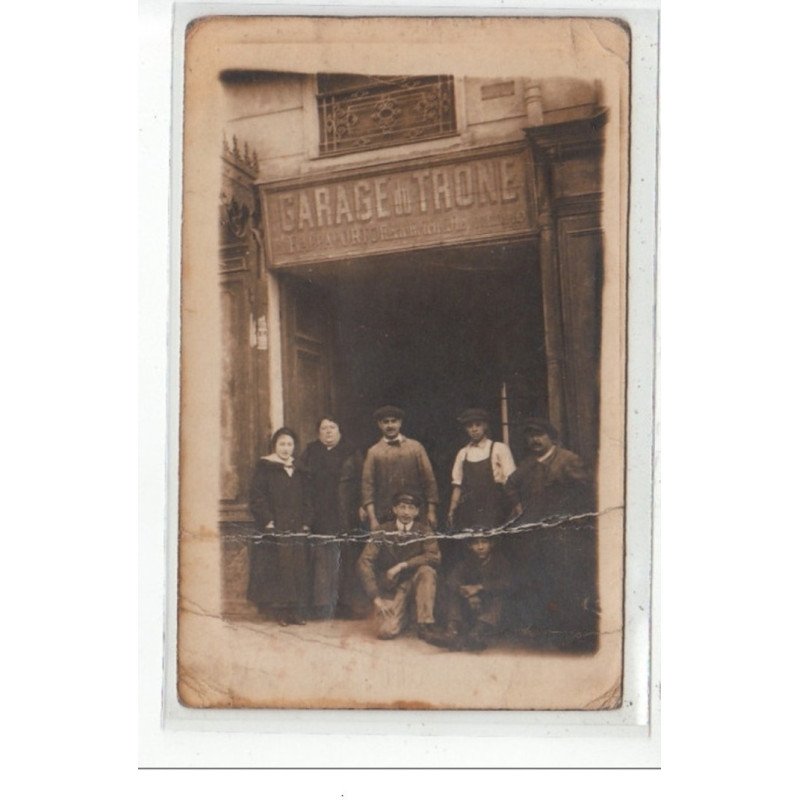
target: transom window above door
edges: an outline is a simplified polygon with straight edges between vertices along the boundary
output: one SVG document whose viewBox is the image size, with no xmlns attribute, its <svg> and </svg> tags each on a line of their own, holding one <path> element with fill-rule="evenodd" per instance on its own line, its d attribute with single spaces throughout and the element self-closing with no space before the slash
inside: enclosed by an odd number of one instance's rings
<svg viewBox="0 0 800 800">
<path fill-rule="evenodd" d="M 321 74 L 317 76 L 318 92 L 317 97 L 320 133 L 320 155 L 325 156 L 368 150 L 454 135 L 457 131 L 455 110 L 453 77 L 444 75 L 432 76 L 378 76 L 338 74 Z"/>
</svg>

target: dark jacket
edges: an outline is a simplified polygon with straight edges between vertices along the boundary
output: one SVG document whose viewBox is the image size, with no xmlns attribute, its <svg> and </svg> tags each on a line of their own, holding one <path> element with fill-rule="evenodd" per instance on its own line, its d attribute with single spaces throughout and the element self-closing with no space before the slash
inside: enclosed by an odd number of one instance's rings
<svg viewBox="0 0 800 800">
<path fill-rule="evenodd" d="M 312 579 L 308 543 L 305 537 L 286 537 L 284 533 L 299 533 L 311 524 L 312 512 L 308 487 L 308 473 L 300 466 L 296 466 L 290 477 L 281 464 L 262 458 L 257 465 L 251 488 L 250 507 L 258 533 L 253 538 L 250 549 L 250 570 L 247 597 L 263 611 L 270 609 L 304 611 L 312 602 Z M 274 523 L 275 533 L 266 533 L 266 524 Z"/>
<path fill-rule="evenodd" d="M 300 466 L 307 470 L 313 510 L 312 529 L 315 534 L 335 534 L 350 530 L 354 526 L 359 500 L 359 483 L 363 461 L 359 452 L 345 440 L 341 440 L 335 447 L 329 449 L 319 441 L 312 442 L 305 450 L 298 462 Z"/>
<path fill-rule="evenodd" d="M 502 596 L 507 594 L 513 589 L 512 568 L 507 559 L 496 548 L 486 560 L 482 561 L 470 550 L 452 571 L 447 582 L 450 589 L 455 592 L 463 585 L 483 585 L 480 595 L 495 596 Z"/>
<path fill-rule="evenodd" d="M 282 465 L 263 457 L 257 464 L 251 487 L 250 500 L 250 509 L 259 531 L 263 533 L 267 524 L 273 522 L 276 531 L 300 531 L 304 527 L 310 527 L 313 515 L 308 471 L 300 464 L 295 463 L 294 473 L 290 477 Z"/>
<path fill-rule="evenodd" d="M 534 523 L 551 517 L 561 517 L 588 512 L 593 509 L 592 483 L 588 472 L 580 457 L 569 450 L 557 446 L 545 463 L 530 455 L 507 480 L 506 490 L 512 503 L 522 505 L 523 513 L 517 524 Z"/>
<path fill-rule="evenodd" d="M 410 531 L 406 533 L 395 530 L 377 531 L 371 538 L 360 557 L 357 566 L 359 575 L 369 598 L 373 599 L 380 595 L 390 595 L 395 591 L 399 583 L 412 577 L 417 568 L 424 566 L 437 567 L 441 561 L 441 555 L 436 537 L 427 526 L 415 521 Z M 407 562 L 408 568 L 399 574 L 394 581 L 389 581 L 386 577 L 387 570 L 402 562 Z M 385 527 L 397 525 L 393 522 Z"/>
</svg>

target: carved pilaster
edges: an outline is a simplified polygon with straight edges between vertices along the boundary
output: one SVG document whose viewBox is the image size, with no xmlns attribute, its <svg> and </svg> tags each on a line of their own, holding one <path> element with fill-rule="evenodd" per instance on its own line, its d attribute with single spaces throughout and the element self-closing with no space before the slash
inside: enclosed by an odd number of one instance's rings
<svg viewBox="0 0 800 800">
<path fill-rule="evenodd" d="M 230 142 L 222 140 L 222 175 L 219 200 L 219 245 L 220 305 L 222 328 L 221 462 L 220 466 L 221 516 L 222 520 L 241 521 L 249 518 L 247 501 L 251 474 L 260 443 L 259 409 L 261 404 L 257 389 L 259 373 L 263 371 L 259 363 L 259 350 L 263 350 L 259 333 L 263 304 L 261 300 L 259 243 L 261 222 L 259 198 L 253 186 L 258 174 L 258 158 L 248 145 L 242 146 L 235 138 Z"/>
<path fill-rule="evenodd" d="M 258 174 L 258 157 L 246 143 L 242 148 L 235 136 L 231 143 L 223 138 L 222 151 L 222 178 L 219 202 L 219 219 L 220 269 L 223 273 L 250 269 L 257 264 L 258 255 L 254 248 L 256 241 L 253 237 L 253 232 L 258 231 L 260 222 L 259 197 L 253 186 Z"/>
</svg>

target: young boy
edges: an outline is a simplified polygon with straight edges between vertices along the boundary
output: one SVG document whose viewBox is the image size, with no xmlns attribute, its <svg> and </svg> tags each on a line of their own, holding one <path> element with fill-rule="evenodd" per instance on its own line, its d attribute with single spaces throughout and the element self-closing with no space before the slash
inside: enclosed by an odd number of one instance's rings
<svg viewBox="0 0 800 800">
<path fill-rule="evenodd" d="M 358 571 L 365 589 L 375 608 L 379 639 L 393 639 L 401 633 L 407 624 L 410 604 L 415 603 L 418 636 L 425 640 L 430 638 L 434 620 L 433 615 L 436 591 L 437 568 L 441 559 L 438 543 L 428 527 L 417 522 L 422 501 L 417 495 L 400 491 L 392 499 L 393 520 L 380 531 L 376 532 L 365 548 L 358 562 Z"/>
<path fill-rule="evenodd" d="M 451 528 L 456 526 L 463 530 L 482 530 L 495 528 L 503 524 L 510 516 L 504 488 L 507 479 L 516 469 L 512 453 L 506 444 L 489 439 L 489 414 L 485 410 L 472 408 L 465 411 L 458 417 L 458 421 L 464 428 L 470 442 L 457 453 L 452 472 L 452 482 L 453 488 L 447 522 Z"/>
<path fill-rule="evenodd" d="M 496 540 L 481 535 L 468 540 L 466 554 L 462 561 L 454 568 L 447 582 L 447 629 L 443 636 L 437 636 L 431 643 L 454 650 L 482 651 L 486 648 L 488 639 L 500 632 L 503 623 L 505 599 L 512 589 L 511 566 L 504 556 L 496 550 Z"/>
</svg>

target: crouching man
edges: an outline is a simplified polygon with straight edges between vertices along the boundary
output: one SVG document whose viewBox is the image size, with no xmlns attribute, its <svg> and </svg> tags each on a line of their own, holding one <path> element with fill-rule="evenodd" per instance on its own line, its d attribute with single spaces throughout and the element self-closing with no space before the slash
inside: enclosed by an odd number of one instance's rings
<svg viewBox="0 0 800 800">
<path fill-rule="evenodd" d="M 491 640 L 503 631 L 505 619 L 505 606 L 507 598 L 512 589 L 512 572 L 510 564 L 500 552 L 495 552 L 496 540 L 481 535 L 468 540 L 464 557 L 451 573 L 447 585 L 447 627 L 444 634 L 436 634 L 429 642 L 453 650 L 481 651 L 485 649 Z"/>
<path fill-rule="evenodd" d="M 417 521 L 422 501 L 417 495 L 400 491 L 392 498 L 392 517 L 381 525 L 382 530 L 373 533 L 358 562 L 358 571 L 365 590 L 374 605 L 378 639 L 394 639 L 407 627 L 412 602 L 415 608 L 417 632 L 421 639 L 429 640 L 433 628 L 437 575 L 436 570 L 441 560 L 440 550 L 435 536 L 428 527 Z"/>
</svg>

